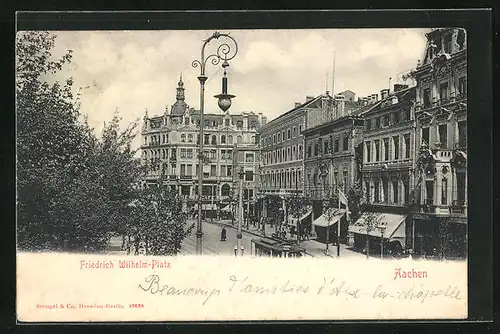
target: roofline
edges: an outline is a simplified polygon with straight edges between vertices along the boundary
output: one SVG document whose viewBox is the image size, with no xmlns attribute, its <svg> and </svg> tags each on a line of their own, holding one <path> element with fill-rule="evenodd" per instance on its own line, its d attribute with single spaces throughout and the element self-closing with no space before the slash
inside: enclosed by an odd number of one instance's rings
<svg viewBox="0 0 500 334">
<path fill-rule="evenodd" d="M 350 120 L 352 121 L 357 120 L 362 118 L 358 115 L 348 115 L 336 119 L 330 122 L 324 123 L 314 127 L 302 131 L 302 134 L 305 135 L 311 133 L 311 132 L 321 130 L 330 126 L 334 126 L 342 122 L 343 121 Z"/>
<path fill-rule="evenodd" d="M 417 86 L 410 86 L 412 87 L 405 88 L 393 93 L 394 94 L 389 95 L 386 99 L 378 101 L 378 103 L 380 103 L 389 99 L 390 97 L 395 95 L 401 92 L 409 91 L 412 89 L 416 89 Z M 374 108 L 371 108 L 369 109 L 363 113 L 364 114 L 362 115 L 371 113 L 372 111 L 375 112 L 373 109 Z M 382 108 L 386 109 L 389 109 L 390 106 L 385 106 Z M 399 105 L 402 102 L 398 102 Z M 379 111 L 383 111 L 381 110 L 376 110 Z"/>
<path fill-rule="evenodd" d="M 324 94 L 321 94 L 319 95 L 313 99 L 302 104 L 287 111 L 276 118 L 270 121 L 268 121 L 264 127 L 264 128 L 267 127 L 282 117 L 283 117 L 299 109 L 303 108 L 324 96 Z"/>
</svg>

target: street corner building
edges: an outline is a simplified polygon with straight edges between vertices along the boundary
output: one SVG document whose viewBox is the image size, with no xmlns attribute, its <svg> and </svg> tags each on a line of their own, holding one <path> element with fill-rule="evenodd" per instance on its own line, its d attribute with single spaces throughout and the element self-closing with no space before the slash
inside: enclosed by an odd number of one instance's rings
<svg viewBox="0 0 500 334">
<path fill-rule="evenodd" d="M 465 29 L 435 29 L 427 35 L 428 41 L 423 60 L 413 73 L 417 83 L 415 110 L 415 121 L 416 151 L 418 155 L 415 162 L 415 187 L 416 207 L 413 215 L 414 221 L 414 249 L 424 254 L 438 253 L 443 256 L 454 257 L 465 257 L 467 250 L 467 87 L 467 41 Z"/>
<path fill-rule="evenodd" d="M 454 28 L 434 29 L 427 35 L 427 45 L 416 68 L 407 74 L 417 82 L 414 87 L 394 85 L 393 93 L 385 89 L 380 92 L 382 100 L 375 108 L 364 114 L 365 124 L 363 147 L 362 187 L 371 213 L 376 214 L 377 228 L 367 228 L 365 220 L 367 213 L 363 214 L 349 229 L 354 236 L 354 243 L 360 248 L 364 247 L 366 238 L 371 238 L 373 248 L 385 243 L 387 251 L 399 253 L 404 248 L 417 256 L 437 258 L 465 258 L 467 253 L 467 97 L 466 30 Z"/>
<path fill-rule="evenodd" d="M 224 218 L 234 213 L 237 201 L 238 171 L 243 167 L 244 175 L 246 212 L 253 212 L 255 204 L 258 185 L 259 149 L 258 140 L 260 128 L 266 123 L 266 119 L 261 113 L 247 112 L 232 114 L 222 112 L 210 113 L 204 112 L 204 124 L 200 124 L 200 111 L 189 107 L 185 100 L 184 85 L 181 77 L 178 83 L 175 103 L 161 115 L 150 117 L 147 110 L 144 116 L 142 132 L 142 163 L 146 171 L 144 181 L 145 185 L 156 185 L 161 182 L 179 195 L 182 199 L 183 210 L 193 217 L 198 213 L 199 141 L 204 140 L 203 165 L 202 212 L 203 218 Z M 203 139 L 199 137 L 200 126 L 204 127 Z"/>
</svg>

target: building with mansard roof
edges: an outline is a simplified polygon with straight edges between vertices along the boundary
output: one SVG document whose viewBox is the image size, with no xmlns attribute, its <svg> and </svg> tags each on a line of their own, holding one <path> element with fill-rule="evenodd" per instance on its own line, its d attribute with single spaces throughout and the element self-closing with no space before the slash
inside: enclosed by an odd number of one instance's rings
<svg viewBox="0 0 500 334">
<path fill-rule="evenodd" d="M 203 215 L 222 217 L 230 211 L 228 206 L 234 196 L 234 190 L 238 183 L 238 170 L 244 168 L 244 183 L 247 212 L 252 212 L 259 180 L 258 175 L 259 158 L 258 131 L 266 123 L 266 119 L 261 113 L 243 112 L 236 114 L 224 113 L 220 111 L 204 114 L 204 124 L 200 125 L 200 113 L 185 102 L 185 88 L 181 77 L 178 83 L 175 103 L 160 116 L 149 116 L 147 110 L 143 120 L 141 154 L 142 163 L 145 168 L 144 183 L 149 185 L 163 182 L 182 197 L 184 211 L 191 213 L 197 212 L 198 190 L 198 177 L 199 165 L 198 161 L 199 127 L 204 125 L 204 142 L 203 187 Z"/>
</svg>

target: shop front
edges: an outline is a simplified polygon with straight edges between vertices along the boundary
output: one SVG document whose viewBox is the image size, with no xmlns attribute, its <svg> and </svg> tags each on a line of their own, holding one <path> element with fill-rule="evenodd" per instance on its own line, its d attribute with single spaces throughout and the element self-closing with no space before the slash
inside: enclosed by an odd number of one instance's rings
<svg viewBox="0 0 500 334">
<path fill-rule="evenodd" d="M 415 237 L 415 253 L 430 258 L 465 258 L 467 255 L 467 240 L 466 219 L 456 219 L 445 217 L 440 217 L 418 214 L 414 215 Z"/>
<path fill-rule="evenodd" d="M 325 243 L 337 243 L 338 239 L 338 235 L 339 225 L 340 223 L 340 239 L 346 236 L 346 230 L 345 226 L 348 224 L 345 218 L 346 209 L 330 209 L 325 213 L 324 213 L 315 220 L 314 220 L 313 224 L 315 227 L 317 237 L 316 240 Z"/>
<path fill-rule="evenodd" d="M 406 245 L 406 222 L 407 216 L 398 214 L 388 213 L 363 213 L 357 221 L 349 227 L 349 233 L 354 236 L 353 247 L 359 250 L 368 251 L 372 254 L 382 252 L 382 245 L 385 253 L 395 255 L 393 256 L 401 255 Z M 369 244 L 369 250 L 365 249 Z"/>
</svg>

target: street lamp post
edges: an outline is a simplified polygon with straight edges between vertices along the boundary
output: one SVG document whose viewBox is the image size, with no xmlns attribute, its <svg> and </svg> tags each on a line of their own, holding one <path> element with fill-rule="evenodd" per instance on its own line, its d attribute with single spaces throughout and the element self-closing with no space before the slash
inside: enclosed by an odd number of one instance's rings
<svg viewBox="0 0 500 334">
<path fill-rule="evenodd" d="M 201 51 L 201 58 L 192 62 L 193 68 L 200 67 L 200 74 L 198 77 L 200 84 L 200 112 L 199 145 L 199 152 L 198 156 L 199 162 L 198 189 L 198 216 L 196 232 L 196 253 L 202 255 L 202 203 L 203 171 L 203 166 L 204 158 L 203 154 L 204 136 L 204 101 L 205 83 L 208 78 L 205 74 L 206 62 L 211 58 L 212 65 L 217 65 L 223 60 L 224 75 L 223 82 L 223 93 L 218 96 L 215 96 L 219 98 L 218 106 L 225 111 L 230 108 L 232 95 L 227 94 L 227 79 L 225 76 L 225 69 L 228 65 L 227 61 L 233 59 L 236 55 L 238 51 L 238 47 L 236 41 L 228 34 L 220 33 L 216 31 L 209 38 L 204 41 Z M 216 52 L 205 57 L 205 48 L 208 43 L 214 39 L 218 39 L 222 37 L 226 38 L 234 44 L 234 52 L 229 44 L 223 43 L 218 47 Z"/>
<path fill-rule="evenodd" d="M 237 244 L 237 250 L 241 251 L 242 234 L 243 214 L 243 182 L 244 172 L 243 167 L 241 167 L 239 173 L 238 171 L 239 181 L 239 216 L 238 223 Z M 242 251 L 240 255 L 243 255 Z"/>
<path fill-rule="evenodd" d="M 383 259 L 384 245 L 384 233 L 386 229 L 386 227 L 385 225 L 381 225 L 378 227 L 381 233 L 381 259 Z"/>
</svg>

